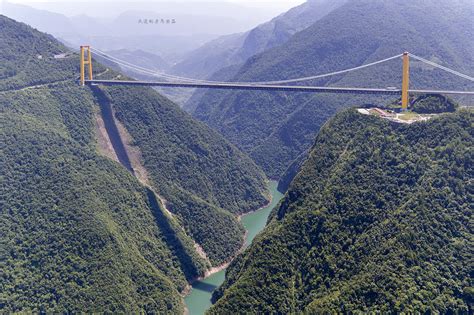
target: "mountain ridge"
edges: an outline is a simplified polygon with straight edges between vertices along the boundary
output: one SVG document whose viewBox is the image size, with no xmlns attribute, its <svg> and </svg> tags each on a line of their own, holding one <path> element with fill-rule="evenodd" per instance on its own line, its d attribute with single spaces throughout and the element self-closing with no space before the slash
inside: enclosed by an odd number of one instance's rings
<svg viewBox="0 0 474 315">
<path fill-rule="evenodd" d="M 471 169 L 473 136 L 471 125 L 474 118 L 472 111 L 462 110 L 452 114 L 444 114 L 425 122 L 404 125 L 357 113 L 353 108 L 339 113 L 321 129 L 306 161 L 293 181 L 280 205 L 273 210 L 267 226 L 252 245 L 230 265 L 224 284 L 214 294 L 215 303 L 208 314 L 222 314 L 235 311 L 271 313 L 380 312 L 453 312 L 468 313 L 472 308 L 472 280 L 469 275 L 473 263 L 467 263 L 472 252 L 472 242 L 469 218 L 472 214 L 470 195 L 471 187 L 463 185 L 474 177 Z"/>
</svg>

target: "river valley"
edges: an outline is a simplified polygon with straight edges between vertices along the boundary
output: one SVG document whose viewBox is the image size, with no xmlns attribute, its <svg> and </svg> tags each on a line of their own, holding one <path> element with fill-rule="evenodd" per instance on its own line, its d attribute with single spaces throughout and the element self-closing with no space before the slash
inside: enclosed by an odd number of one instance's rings
<svg viewBox="0 0 474 315">
<path fill-rule="evenodd" d="M 212 305 L 211 300 L 212 292 L 223 283 L 225 276 L 225 269 L 211 275 L 203 280 L 197 281 L 192 284 L 192 289 L 189 295 L 185 299 L 186 306 L 189 312 L 189 315 L 199 315 L 204 314 L 207 309 Z M 254 212 L 242 216 L 241 220 L 247 232 L 247 236 L 245 242 L 245 247 L 249 246 L 257 234 L 265 227 L 267 219 L 272 209 L 276 206 L 283 196 L 277 189 L 278 182 L 272 181 L 268 183 L 272 198 L 269 205 Z"/>
</svg>

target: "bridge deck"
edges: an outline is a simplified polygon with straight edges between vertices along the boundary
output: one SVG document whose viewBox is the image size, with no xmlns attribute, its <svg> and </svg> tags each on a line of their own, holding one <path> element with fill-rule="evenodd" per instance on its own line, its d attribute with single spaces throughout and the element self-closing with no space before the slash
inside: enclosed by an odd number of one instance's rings
<svg viewBox="0 0 474 315">
<path fill-rule="evenodd" d="M 176 87 L 187 88 L 204 88 L 219 89 L 242 90 L 262 90 L 277 91 L 300 92 L 340 93 L 361 94 L 399 95 L 401 95 L 402 91 L 401 89 L 385 89 L 363 88 L 339 87 L 327 87 L 305 86 L 272 85 L 256 84 L 228 83 L 184 83 L 162 82 L 139 81 L 125 80 L 85 80 L 85 84 L 119 85 L 138 86 Z M 414 94 L 442 94 L 465 95 L 474 95 L 474 91 L 452 91 L 430 90 L 409 90 L 409 93 Z"/>
</svg>

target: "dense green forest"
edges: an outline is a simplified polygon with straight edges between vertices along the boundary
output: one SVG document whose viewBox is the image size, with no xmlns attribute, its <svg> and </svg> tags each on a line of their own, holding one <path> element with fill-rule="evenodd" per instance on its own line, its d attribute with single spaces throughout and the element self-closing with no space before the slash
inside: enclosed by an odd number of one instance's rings
<svg viewBox="0 0 474 315">
<path fill-rule="evenodd" d="M 245 82 L 290 79 L 320 74 L 349 68 L 379 60 L 407 51 L 465 73 L 474 73 L 474 43 L 472 39 L 472 23 L 465 23 L 473 19 L 474 7 L 471 0 L 442 1 L 368 0 L 352 0 L 337 8 L 309 27 L 293 36 L 283 44 L 250 58 L 231 80 Z M 316 133 L 323 124 L 342 108 L 368 103 L 383 103 L 384 99 L 373 96 L 336 95 L 303 93 L 276 93 L 252 91 L 208 91 L 199 102 L 193 113 L 195 117 L 219 131 L 228 139 L 250 155 L 264 170 L 269 177 L 279 178 L 296 158 L 311 147 Z M 402 60 L 393 60 L 387 63 L 338 76 L 298 84 L 378 88 L 401 86 Z M 411 65 L 411 87 L 423 89 L 435 88 L 446 89 L 472 90 L 474 86 L 469 82 L 412 60 Z"/>
<path fill-rule="evenodd" d="M 186 285 L 186 278 L 191 278 L 201 273 L 205 266 L 196 256 L 190 240 L 181 239 L 161 212 L 162 208 L 153 206 L 144 188 L 127 172 L 115 163 L 99 157 L 74 141 L 66 131 L 50 127 L 51 122 L 11 108 L 1 115 L 1 153 L 2 183 L 1 187 L 2 211 L 0 220 L 2 253 L 1 309 L 6 312 L 26 311 L 43 312 L 93 311 L 128 312 L 160 310 L 172 313 L 183 311 L 179 293 Z M 61 109 L 50 106 L 50 114 Z M 173 233 L 173 239 L 167 233 Z M 19 103 L 9 103 L 14 106 Z"/>
<path fill-rule="evenodd" d="M 437 113 L 452 112 L 456 111 L 459 107 L 459 105 L 451 99 L 447 97 L 440 95 L 423 95 L 416 98 L 413 103 L 411 107 L 412 111 L 423 114 L 430 114 Z"/>
<path fill-rule="evenodd" d="M 150 89 L 138 89 L 133 92 L 109 89 L 102 94 L 77 84 L 79 61 L 78 55 L 69 51 L 54 38 L 0 15 L 0 231 L 0 312 L 142 312 L 183 313 L 183 302 L 180 294 L 191 280 L 205 272 L 211 266 L 195 250 L 193 241 L 202 241 L 213 263 L 219 263 L 234 254 L 243 241 L 243 230 L 235 215 L 252 209 L 266 202 L 264 175 L 251 160 L 206 126 L 193 120 L 176 106 Z M 125 167 L 98 154 L 94 115 L 110 104 L 117 107 L 117 115 L 133 136 L 143 155 L 151 176 L 152 188 L 145 187 Z M 177 215 L 170 217 L 153 191 L 164 195 Z M 148 114 L 137 118 L 133 109 L 141 100 L 140 109 Z M 105 73 L 106 69 L 95 62 L 95 73 Z M 232 185 L 225 185 L 216 179 L 220 175 Z M 190 227 L 190 217 L 194 217 L 199 224 Z M 142 138 L 139 123 L 144 123 Z"/>
<path fill-rule="evenodd" d="M 339 113 L 321 129 L 306 161 L 280 204 L 272 213 L 267 226 L 250 247 L 232 263 L 227 271 L 225 284 L 213 295 L 217 302 L 210 310 L 209 314 L 252 313 L 356 313 L 360 312 L 417 313 L 452 313 L 467 314 L 473 311 L 472 257 L 474 245 L 472 241 L 473 182 L 474 113 L 468 110 L 442 115 L 425 122 L 408 125 L 395 123 L 372 116 L 362 115 L 351 109 Z"/>
<path fill-rule="evenodd" d="M 165 216 L 161 207 L 138 181 L 118 164 L 96 154 L 92 112 L 97 105 L 92 93 L 76 84 L 78 55 L 72 55 L 63 59 L 54 59 L 54 55 L 68 51 L 54 39 L 4 17 L 0 17 L 0 41 L 9 45 L 1 45 L 0 113 L 1 209 L 0 217 L 1 267 L 0 310 L 7 312 L 53 312 L 86 311 L 134 312 L 160 310 L 171 313 L 181 312 L 183 307 L 179 292 L 185 288 L 187 281 L 201 274 L 208 266 L 194 251 L 192 240 L 182 232 L 179 226 Z M 23 87 L 39 85 L 34 89 Z"/>
</svg>

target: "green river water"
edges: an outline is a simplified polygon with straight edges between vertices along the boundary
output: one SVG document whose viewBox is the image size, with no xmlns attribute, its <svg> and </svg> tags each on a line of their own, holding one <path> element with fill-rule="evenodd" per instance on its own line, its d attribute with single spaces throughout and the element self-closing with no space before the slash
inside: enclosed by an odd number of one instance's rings
<svg viewBox="0 0 474 315">
<path fill-rule="evenodd" d="M 189 312 L 189 315 L 202 315 L 211 305 L 211 295 L 214 290 L 223 283 L 225 276 L 225 270 L 216 273 L 203 280 L 194 282 L 192 286 L 192 290 L 190 294 L 185 297 L 185 303 Z M 283 196 L 277 189 L 277 182 L 272 180 L 269 184 L 269 189 L 272 196 L 272 202 L 266 207 L 242 217 L 241 221 L 247 231 L 247 236 L 245 246 L 250 245 L 255 236 L 264 228 L 268 217 L 272 209 L 273 209 Z"/>
</svg>

